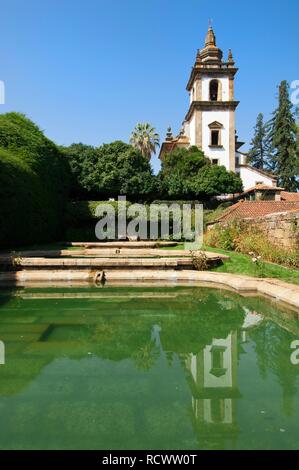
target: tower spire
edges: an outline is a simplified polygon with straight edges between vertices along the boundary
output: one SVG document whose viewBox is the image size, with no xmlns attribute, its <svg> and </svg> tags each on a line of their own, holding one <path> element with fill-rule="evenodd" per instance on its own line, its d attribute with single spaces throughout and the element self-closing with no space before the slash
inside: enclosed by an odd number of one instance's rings
<svg viewBox="0 0 299 470">
<path fill-rule="evenodd" d="M 222 56 L 222 52 L 216 45 L 216 39 L 214 31 L 211 25 L 211 20 L 209 20 L 209 27 L 205 40 L 205 45 L 203 49 L 201 49 L 199 54 L 202 63 L 207 64 L 213 65 L 217 65 L 221 64 Z"/>
<path fill-rule="evenodd" d="M 205 40 L 205 47 L 217 46 L 216 45 L 216 39 L 212 26 L 212 21 L 210 18 L 209 22 L 209 26 L 207 34 Z"/>
<path fill-rule="evenodd" d="M 229 66 L 233 66 L 235 64 L 232 53 L 231 49 L 229 49 L 228 56 L 228 63 L 231 65 Z"/>
</svg>

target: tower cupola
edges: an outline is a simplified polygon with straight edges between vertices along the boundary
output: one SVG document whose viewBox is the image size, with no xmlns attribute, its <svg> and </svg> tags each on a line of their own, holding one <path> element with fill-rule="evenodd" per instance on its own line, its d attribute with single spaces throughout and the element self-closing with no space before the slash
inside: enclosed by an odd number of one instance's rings
<svg viewBox="0 0 299 470">
<path fill-rule="evenodd" d="M 223 55 L 221 49 L 217 48 L 216 43 L 216 37 L 214 32 L 211 26 L 210 26 L 207 33 L 205 40 L 205 46 L 200 52 L 200 58 L 203 63 L 208 65 L 212 65 L 219 66 L 221 63 Z"/>
<path fill-rule="evenodd" d="M 211 26 L 210 26 L 207 33 L 205 40 L 205 47 L 214 46 L 216 47 L 216 38 L 213 30 Z"/>
</svg>

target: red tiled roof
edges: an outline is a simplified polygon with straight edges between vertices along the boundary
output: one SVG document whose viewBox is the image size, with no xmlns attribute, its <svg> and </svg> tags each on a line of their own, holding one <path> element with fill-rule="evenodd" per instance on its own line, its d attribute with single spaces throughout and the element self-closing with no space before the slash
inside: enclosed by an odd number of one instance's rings
<svg viewBox="0 0 299 470">
<path fill-rule="evenodd" d="M 285 191 L 281 192 L 281 197 L 283 201 L 299 201 L 299 193 L 293 192 L 288 192 Z"/>
<path fill-rule="evenodd" d="M 227 209 L 223 214 L 212 223 L 217 222 L 231 222 L 232 220 L 239 219 L 255 218 L 265 216 L 269 214 L 294 211 L 297 210 L 299 211 L 299 200 L 297 201 L 240 201 Z"/>
<path fill-rule="evenodd" d="M 269 191 L 283 191 L 284 189 L 284 188 L 276 186 L 271 186 L 263 184 L 258 184 L 246 190 L 243 194 L 249 193 L 249 192 L 262 190 Z"/>
</svg>

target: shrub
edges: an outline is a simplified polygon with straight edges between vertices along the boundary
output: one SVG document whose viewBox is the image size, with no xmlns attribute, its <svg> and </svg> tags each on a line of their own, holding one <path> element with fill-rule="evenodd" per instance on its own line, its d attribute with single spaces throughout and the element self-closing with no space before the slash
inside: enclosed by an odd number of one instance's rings
<svg viewBox="0 0 299 470">
<path fill-rule="evenodd" d="M 63 235 L 65 211 L 68 191 L 69 174 L 67 164 L 55 144 L 45 137 L 38 127 L 23 115 L 16 113 L 9 113 L 0 116 L 0 244 L 4 246 L 26 244 L 38 242 L 57 240 Z"/>
<path fill-rule="evenodd" d="M 98 220 L 98 216 L 96 214 L 96 210 L 99 205 L 109 205 L 113 207 L 117 216 L 118 212 L 118 201 L 70 201 L 67 206 L 67 225 L 75 226 L 79 226 L 89 222 L 94 223 L 94 221 Z M 126 205 L 127 209 L 131 203 L 126 200 Z"/>
<path fill-rule="evenodd" d="M 222 226 L 219 224 L 213 228 L 208 231 L 205 236 L 205 243 L 213 247 L 217 247 L 226 250 L 236 250 L 236 243 L 239 236 L 241 228 L 238 224 L 233 224 L 229 226 Z"/>
<path fill-rule="evenodd" d="M 204 251 L 194 251 L 191 253 L 192 257 L 193 265 L 194 269 L 198 270 L 199 271 L 203 271 L 208 270 L 209 266 L 208 265 L 208 258 Z"/>
<path fill-rule="evenodd" d="M 244 222 L 235 222 L 226 226 L 218 225 L 208 231 L 205 235 L 205 243 L 210 246 L 227 250 L 233 250 L 241 253 L 250 255 L 255 254 L 254 257 L 263 260 L 283 265 L 288 267 L 295 268 L 299 268 L 299 254 L 298 250 L 290 250 L 283 247 L 277 246 L 270 242 L 262 231 L 257 227 Z"/>
</svg>

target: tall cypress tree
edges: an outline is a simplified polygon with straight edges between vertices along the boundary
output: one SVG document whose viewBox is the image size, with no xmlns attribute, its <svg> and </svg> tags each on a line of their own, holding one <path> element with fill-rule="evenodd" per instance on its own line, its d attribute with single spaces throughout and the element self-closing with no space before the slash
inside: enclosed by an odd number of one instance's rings
<svg viewBox="0 0 299 470">
<path fill-rule="evenodd" d="M 248 155 L 249 159 L 249 163 L 254 167 L 261 170 L 265 169 L 268 165 L 269 153 L 269 144 L 268 139 L 267 124 L 264 123 L 264 117 L 262 113 L 258 113 L 256 124 L 254 128 L 254 136 L 250 144 L 251 146 Z"/>
<path fill-rule="evenodd" d="M 271 133 L 270 131 L 271 144 L 273 151 L 273 166 L 279 180 L 279 184 L 289 191 L 295 191 L 298 187 L 297 172 L 298 164 L 296 161 L 298 157 L 296 150 L 296 126 L 294 116 L 292 112 L 292 104 L 289 98 L 289 84 L 285 80 L 280 83 L 279 90 L 279 104 L 277 109 L 274 113 L 271 123 Z"/>
<path fill-rule="evenodd" d="M 296 151 L 295 166 L 295 170 L 297 183 L 299 183 L 299 124 L 297 120 L 296 127 Z M 298 117 L 299 111 L 299 109 L 297 108 L 296 112 Z M 297 184 L 297 188 L 299 185 L 299 184 Z"/>
</svg>

